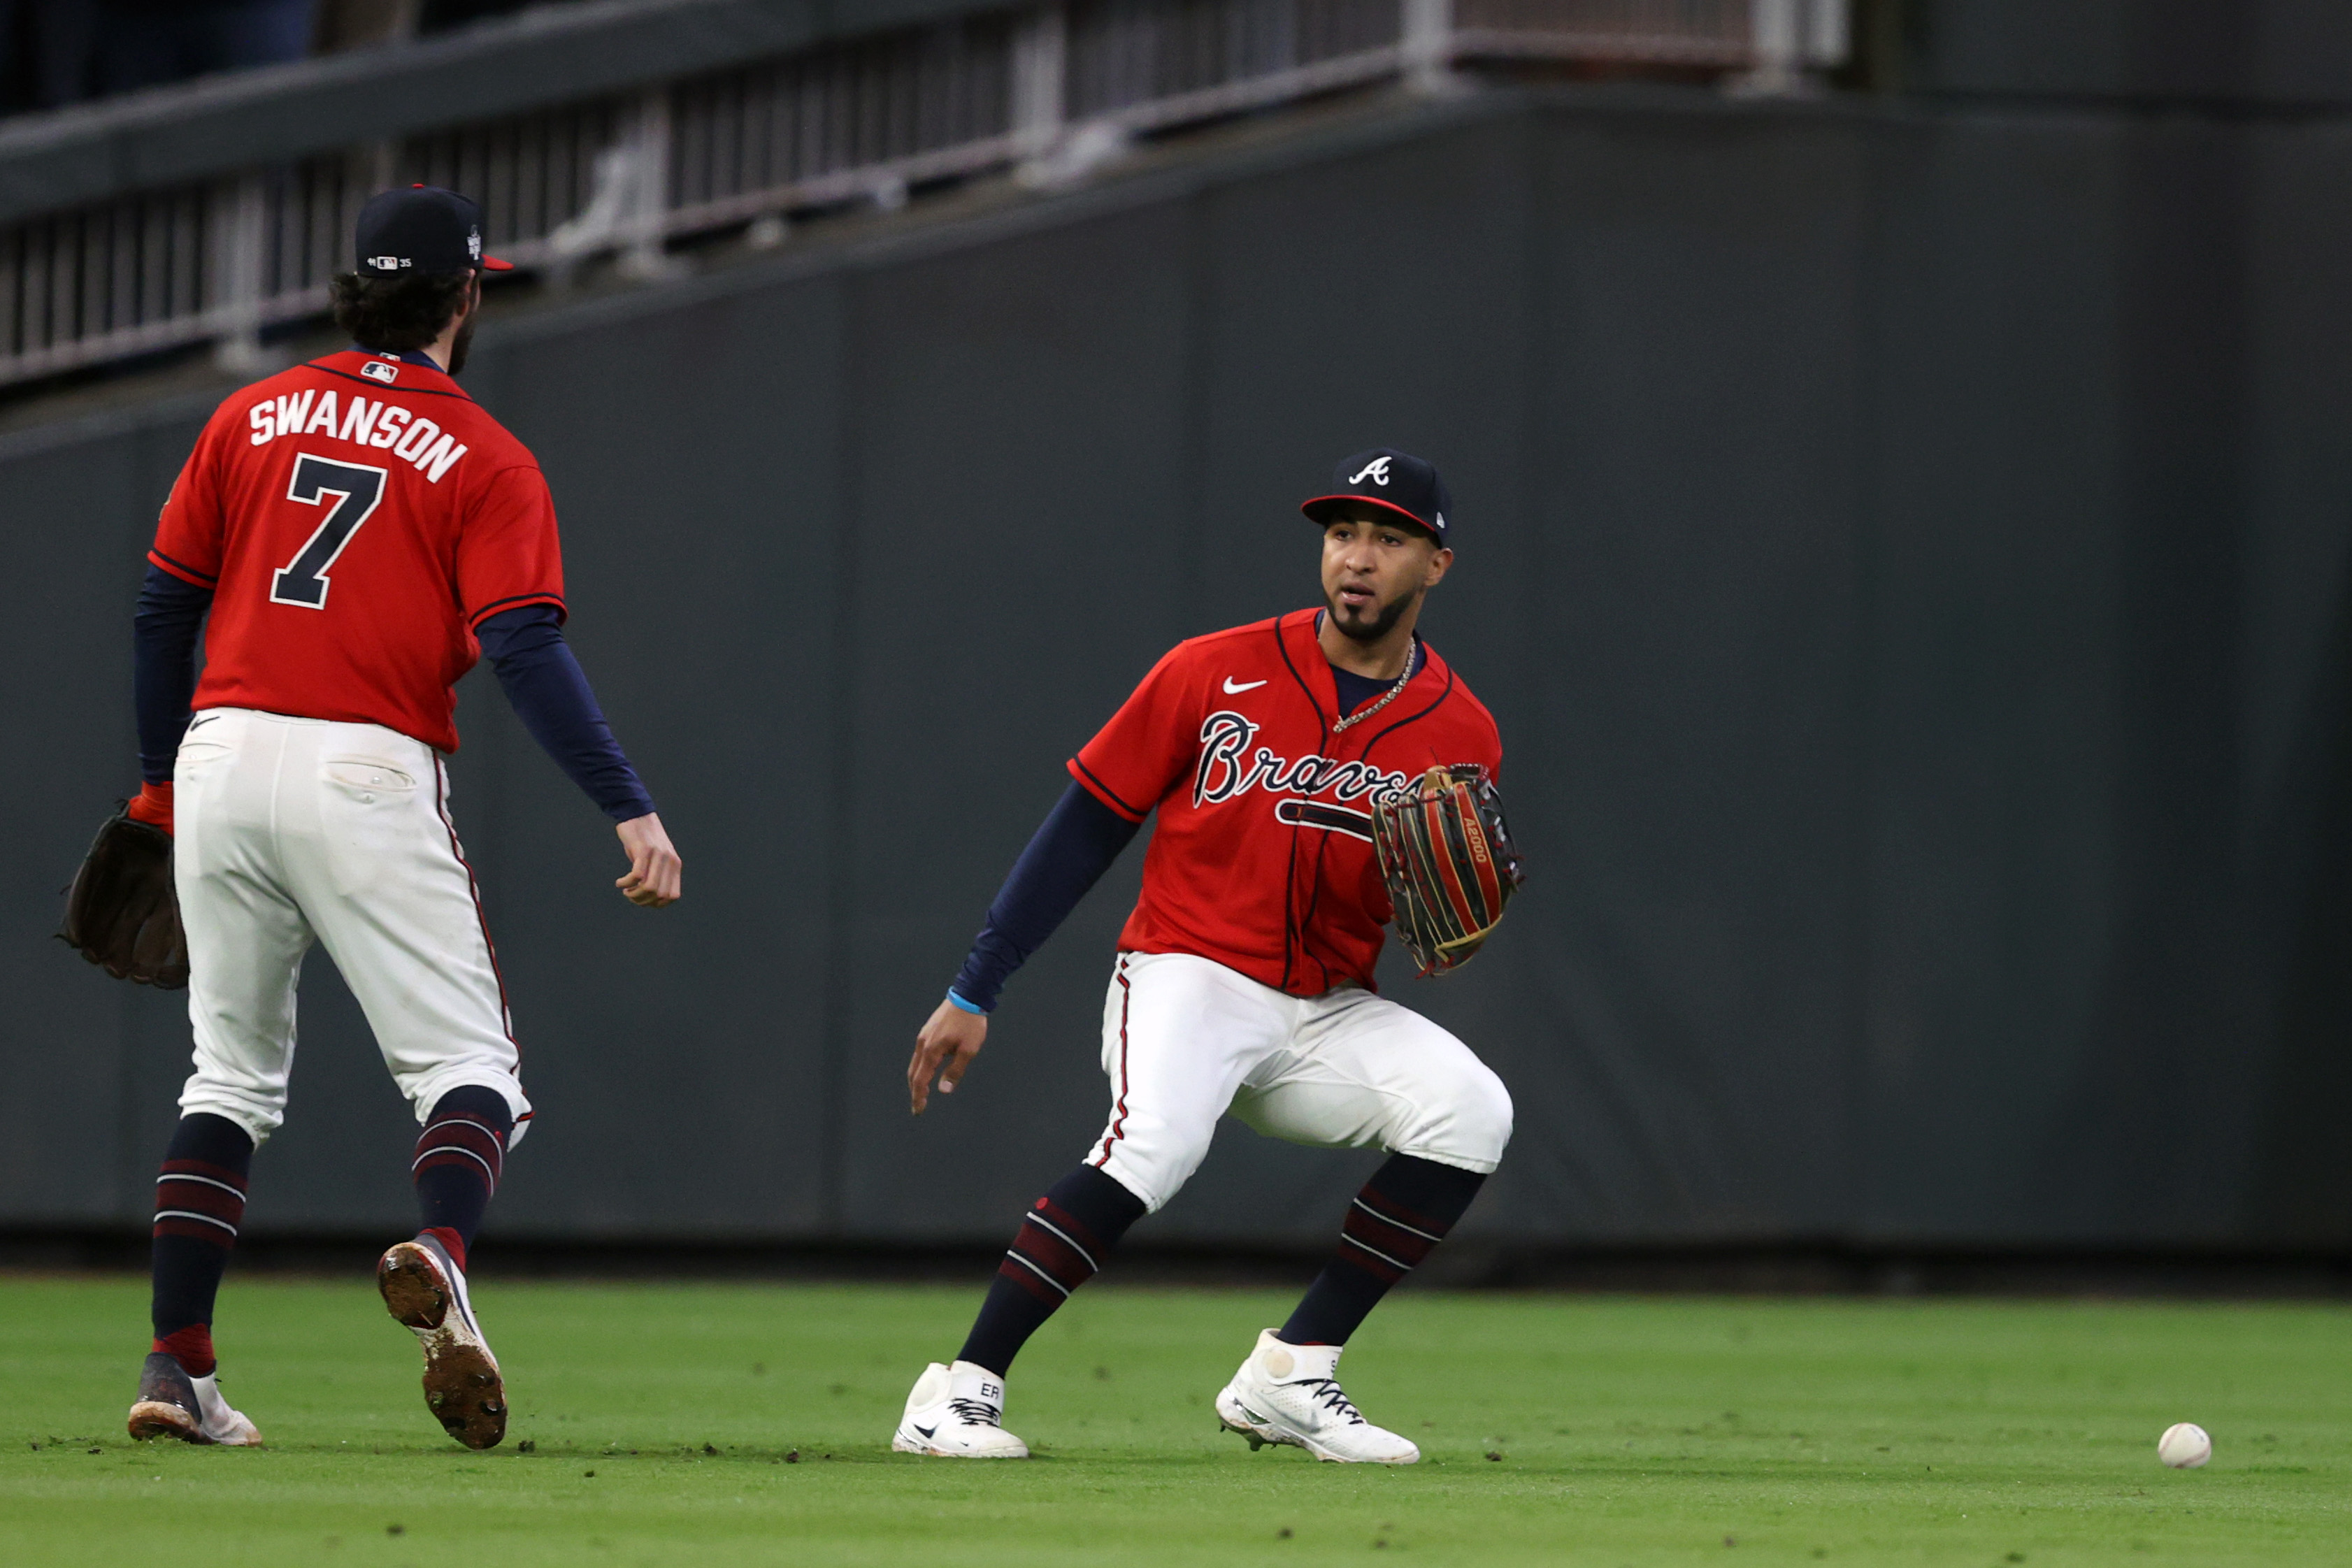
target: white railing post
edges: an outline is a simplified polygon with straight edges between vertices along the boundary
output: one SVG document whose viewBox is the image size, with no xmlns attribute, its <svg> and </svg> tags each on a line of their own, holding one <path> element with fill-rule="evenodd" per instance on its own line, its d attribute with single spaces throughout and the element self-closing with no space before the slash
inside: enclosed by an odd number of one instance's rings
<svg viewBox="0 0 2352 1568">
<path fill-rule="evenodd" d="M 675 270 L 665 249 L 671 156 L 671 94 L 666 81 L 643 93 L 636 105 L 628 141 L 633 176 L 623 231 L 627 243 L 618 267 L 625 275 L 647 281 L 666 277 Z"/>
<path fill-rule="evenodd" d="M 548 234 L 546 245 L 551 279 L 560 287 L 567 285 L 574 267 L 592 254 L 618 249 L 617 270 L 634 279 L 650 281 L 674 276 L 681 269 L 663 248 L 667 227 L 671 128 L 669 89 L 666 82 L 641 94 L 627 114 L 617 141 L 596 156 L 592 196 L 585 208 Z"/>
<path fill-rule="evenodd" d="M 1020 18 L 1013 42 L 1011 124 L 1015 157 L 1032 161 L 1048 153 L 1060 140 L 1065 130 L 1067 57 L 1066 13 L 1063 5 L 1055 2 L 1035 7 Z"/>
<path fill-rule="evenodd" d="M 265 280 L 267 202 L 262 175 L 251 172 L 215 186 L 210 198 L 210 262 L 214 280 L 212 309 L 215 361 L 224 370 L 247 374 L 261 367 L 264 360 L 259 336 Z"/>
<path fill-rule="evenodd" d="M 362 198 L 362 202 L 375 194 L 393 188 L 397 178 L 399 145 L 395 139 L 378 139 L 363 146 L 361 154 L 367 167 L 367 188 Z"/>
<path fill-rule="evenodd" d="M 1097 169 L 1120 154 L 1129 144 L 1129 134 L 1114 114 L 1104 114 L 1075 127 L 1070 121 L 1067 89 L 1070 67 L 1066 8 L 1061 0 L 1051 0 L 1023 16 L 1013 42 L 1011 127 L 1018 183 L 1033 190 L 1064 189 L 1082 182 Z"/>
<path fill-rule="evenodd" d="M 1748 0 L 1748 68 L 1726 84 L 1735 94 L 1754 99 L 1788 99 L 1807 90 L 1804 77 L 1804 47 L 1806 0 Z"/>
<path fill-rule="evenodd" d="M 1852 50 L 1852 6 L 1849 0 L 1810 0 L 1808 28 L 1804 52 L 1807 63 L 1815 69 L 1832 69 L 1846 64 Z"/>
<path fill-rule="evenodd" d="M 1818 91 L 1818 84 L 1809 72 L 1834 68 L 1846 60 L 1850 48 L 1850 7 L 1847 0 L 1750 0 L 1752 68 L 1728 84 L 1734 92 L 1752 96 L 1795 96 Z"/>
<path fill-rule="evenodd" d="M 1400 46 L 1406 84 L 1413 90 L 1425 93 L 1441 93 L 1454 89 L 1458 84 L 1453 69 L 1453 0 L 1402 0 Z"/>
</svg>

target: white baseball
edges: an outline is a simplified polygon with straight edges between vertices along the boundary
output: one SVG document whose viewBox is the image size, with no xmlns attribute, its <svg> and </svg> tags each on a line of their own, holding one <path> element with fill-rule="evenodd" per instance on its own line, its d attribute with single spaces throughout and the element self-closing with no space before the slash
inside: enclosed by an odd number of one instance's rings
<svg viewBox="0 0 2352 1568">
<path fill-rule="evenodd" d="M 2179 1423 L 2167 1429 L 2160 1437 L 2158 1447 L 2159 1458 L 2166 1466 L 2176 1469 L 2191 1469 L 2204 1466 L 2213 1455 L 2210 1437 L 2201 1427 L 2190 1423 Z"/>
</svg>

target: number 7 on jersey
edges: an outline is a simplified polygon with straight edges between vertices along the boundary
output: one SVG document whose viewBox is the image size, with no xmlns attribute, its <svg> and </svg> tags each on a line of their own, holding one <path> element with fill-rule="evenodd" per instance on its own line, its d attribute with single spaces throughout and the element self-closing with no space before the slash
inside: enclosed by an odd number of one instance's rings
<svg viewBox="0 0 2352 1568">
<path fill-rule="evenodd" d="M 314 507 L 331 496 L 334 503 L 290 563 L 275 573 L 270 598 L 273 602 L 316 609 L 324 608 L 331 584 L 329 570 L 382 499 L 387 478 L 385 468 L 340 462 L 303 453 L 294 462 L 287 498 Z"/>
</svg>

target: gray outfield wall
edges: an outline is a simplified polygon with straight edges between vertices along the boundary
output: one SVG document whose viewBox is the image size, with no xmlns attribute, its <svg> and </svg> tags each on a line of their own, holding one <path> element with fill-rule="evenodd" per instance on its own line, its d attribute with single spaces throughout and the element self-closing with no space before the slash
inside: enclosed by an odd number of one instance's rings
<svg viewBox="0 0 2352 1568">
<path fill-rule="evenodd" d="M 508 1235 L 990 1239 L 1100 1128 L 1099 1000 L 1136 852 L 1013 987 L 967 1090 L 911 1123 L 902 1063 L 1003 870 L 1065 782 L 1060 765 L 1171 642 L 1309 601 L 1314 536 L 1292 509 L 1339 454 L 1386 440 L 1437 459 L 1456 491 L 1462 556 L 1428 629 L 1499 717 L 1533 882 L 1487 955 L 1454 978 L 1390 983 L 1475 1043 L 1515 1090 L 1518 1139 L 1471 1223 L 1511 1239 L 2340 1247 L 2352 1240 L 2351 1008 L 2352 127 L 2064 112 L 1729 107 L 1702 94 L 1492 96 L 1418 110 L 861 249 L 804 256 L 541 315 L 486 333 L 470 385 L 544 460 L 566 525 L 574 643 L 687 855 L 688 900 L 657 916 L 622 904 L 611 832 L 519 732 L 486 676 L 466 684 L 455 810 L 485 879 L 541 1113 L 492 1219 Z M 46 938 L 84 836 L 131 774 L 127 623 L 150 520 L 205 411 L 181 403 L 13 439 L 0 454 L 0 507 L 22 586 L 0 630 L 18 747 L 18 851 L 1 872 L 0 1219 L 19 1226 L 136 1223 L 185 1060 L 181 999 L 111 984 Z M 329 965 L 314 958 L 290 1125 L 259 1158 L 253 1228 L 399 1228 L 410 1125 Z M 1297 1240 L 1326 1236 L 1367 1157 L 1291 1149 L 1231 1128 L 1193 1186 L 1139 1236 Z"/>
</svg>

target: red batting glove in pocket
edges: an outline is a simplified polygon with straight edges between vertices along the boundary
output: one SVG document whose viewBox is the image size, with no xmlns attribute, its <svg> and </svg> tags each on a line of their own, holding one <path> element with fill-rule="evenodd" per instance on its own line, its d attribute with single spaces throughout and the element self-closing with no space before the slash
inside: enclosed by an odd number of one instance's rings
<svg viewBox="0 0 2352 1568">
<path fill-rule="evenodd" d="M 144 783 L 139 795 L 128 803 L 126 813 L 131 819 L 155 826 L 170 834 L 173 830 L 173 784 Z"/>
</svg>

